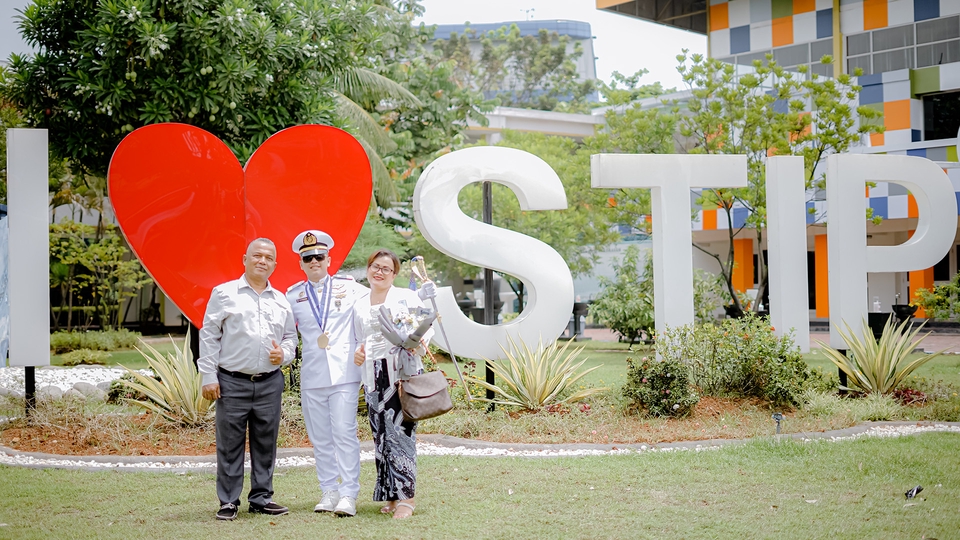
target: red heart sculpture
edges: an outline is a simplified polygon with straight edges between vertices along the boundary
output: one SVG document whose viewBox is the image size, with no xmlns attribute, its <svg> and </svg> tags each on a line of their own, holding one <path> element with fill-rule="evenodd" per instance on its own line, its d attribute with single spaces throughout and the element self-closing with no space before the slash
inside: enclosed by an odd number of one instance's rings
<svg viewBox="0 0 960 540">
<path fill-rule="evenodd" d="M 330 234 L 336 242 L 331 252 L 330 274 L 337 271 L 359 235 L 371 201 L 372 181 L 369 161 L 361 145 L 350 134 L 330 126 L 304 125 L 285 129 L 271 136 L 256 151 L 244 169 L 227 146 L 213 134 L 191 125 L 169 123 L 144 126 L 125 137 L 113 155 L 108 174 L 109 195 L 116 217 L 130 246 L 161 289 L 195 325 L 200 326 L 212 287 L 243 274 L 242 257 L 249 242 L 258 237 L 270 238 L 277 244 L 278 264 L 270 284 L 282 291 L 303 278 L 296 255 L 290 248 L 295 236 L 306 229 L 320 229 Z"/>
</svg>

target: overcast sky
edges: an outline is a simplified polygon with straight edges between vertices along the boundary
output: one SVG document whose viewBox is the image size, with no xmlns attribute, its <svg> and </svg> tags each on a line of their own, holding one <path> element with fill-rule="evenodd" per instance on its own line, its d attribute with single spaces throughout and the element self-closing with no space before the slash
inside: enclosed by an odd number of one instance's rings
<svg viewBox="0 0 960 540">
<path fill-rule="evenodd" d="M 28 47 L 20 38 L 14 17 L 17 15 L 16 9 L 22 8 L 28 4 L 28 0 L 0 0 L 0 61 L 6 61 L 11 53 L 24 53 L 29 51 Z"/>
<path fill-rule="evenodd" d="M 644 22 L 624 16 L 601 11 L 595 8 L 595 0 L 423 0 L 426 11 L 422 21 L 429 24 L 491 23 L 524 20 L 528 17 L 541 20 L 564 19 L 590 23 L 592 32 L 596 39 L 594 45 L 598 78 L 608 82 L 612 71 L 618 71 L 628 76 L 643 67 L 651 72 L 641 80 L 645 83 L 659 81 L 666 87 L 683 86 L 675 69 L 677 64 L 675 57 L 683 48 L 702 53 L 706 51 L 706 36 Z M 5 61 L 12 52 L 28 52 L 27 47 L 19 37 L 15 21 L 16 9 L 27 5 L 27 0 L 0 0 L 0 59 Z"/>
</svg>

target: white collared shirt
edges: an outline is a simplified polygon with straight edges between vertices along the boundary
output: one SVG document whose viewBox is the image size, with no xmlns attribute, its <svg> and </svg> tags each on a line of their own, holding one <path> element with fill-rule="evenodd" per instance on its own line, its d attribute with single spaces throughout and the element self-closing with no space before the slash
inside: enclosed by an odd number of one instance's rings
<svg viewBox="0 0 960 540">
<path fill-rule="evenodd" d="M 381 358 L 389 358 L 388 366 L 395 367 L 397 352 L 390 353 L 397 348 L 384 338 L 380 328 L 378 317 L 380 305 L 372 306 L 369 293 L 357 300 L 354 306 L 354 330 L 356 343 L 364 345 L 365 361 L 362 366 L 361 379 L 366 388 L 372 390 L 374 386 L 374 363 Z M 383 303 L 396 316 L 410 314 L 424 305 L 417 292 L 409 289 L 391 286 Z M 391 384 L 395 383 L 399 376 L 399 369 L 388 369 L 388 376 Z M 429 344 L 434 334 L 432 326 L 423 336 L 423 341 Z M 416 366 L 411 366 L 412 371 L 422 370 L 423 366 L 419 355 L 415 355 Z"/>
<path fill-rule="evenodd" d="M 200 334 L 200 357 L 196 363 L 203 378 L 202 385 L 218 383 L 218 368 L 252 375 L 272 371 L 281 367 L 270 363 L 269 354 L 275 340 L 283 351 L 283 365 L 290 365 L 295 355 L 297 337 L 293 313 L 284 295 L 268 283 L 266 289 L 259 295 L 250 285 L 243 275 L 237 280 L 227 282 L 214 288 L 208 301 Z"/>
</svg>

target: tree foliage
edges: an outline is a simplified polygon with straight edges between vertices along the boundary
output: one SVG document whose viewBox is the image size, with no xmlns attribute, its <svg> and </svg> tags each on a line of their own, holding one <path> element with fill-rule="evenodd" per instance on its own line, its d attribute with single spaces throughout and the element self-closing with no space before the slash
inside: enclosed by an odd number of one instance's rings
<svg viewBox="0 0 960 540">
<path fill-rule="evenodd" d="M 570 37 L 542 29 L 535 35 L 522 36 L 519 28 L 514 24 L 478 35 L 477 31 L 468 28 L 463 34 L 453 33 L 447 40 L 437 40 L 435 47 L 447 58 L 455 61 L 454 79 L 459 86 L 481 90 L 488 96 L 496 96 L 501 106 L 536 109 L 551 111 L 584 112 L 589 109 L 588 100 L 597 87 L 594 80 L 578 80 L 576 61 L 584 54 L 580 42 L 571 42 Z M 477 40 L 481 43 L 479 56 L 471 51 L 470 43 Z"/>
<path fill-rule="evenodd" d="M 652 257 L 646 257 L 642 274 L 639 269 L 640 251 L 637 246 L 631 245 L 626 250 L 621 261 L 613 264 L 616 276 L 614 280 L 601 276 L 599 279 L 602 289 L 589 308 L 591 313 L 597 321 L 620 335 L 622 340 L 632 344 L 644 336 L 651 341 L 655 335 L 655 325 L 653 279 Z"/>
<path fill-rule="evenodd" d="M 213 132 L 232 148 L 242 162 L 268 137 L 284 127 L 302 123 L 335 124 L 334 78 L 359 65 L 370 52 L 372 25 L 370 1 L 337 3 L 306 0 L 159 0 L 79 1 L 37 0 L 24 10 L 20 23 L 24 39 L 39 51 L 32 57 L 11 56 L 12 78 L 5 92 L 18 105 L 30 125 L 50 129 L 50 146 L 58 156 L 70 157 L 73 168 L 102 177 L 114 149 L 125 134 L 140 126 L 158 122 L 185 122 Z"/>
<path fill-rule="evenodd" d="M 677 151 L 675 137 L 679 115 L 675 107 L 665 107 L 660 101 L 649 105 L 639 101 L 648 98 L 658 98 L 666 92 L 672 92 L 676 89 L 664 90 L 659 83 L 639 85 L 641 78 L 647 71 L 641 70 L 627 78 L 616 71 L 610 84 L 601 83 L 601 91 L 609 105 L 604 114 L 604 125 L 598 127 L 595 136 L 586 138 L 583 143 L 592 153 L 668 154 Z M 650 191 L 646 189 L 630 189 L 620 188 L 609 192 L 609 204 L 612 214 L 611 221 L 631 227 L 644 233 L 649 233 L 643 220 L 650 214 Z"/>
<path fill-rule="evenodd" d="M 19 113 L 10 102 L 0 97 L 0 204 L 7 204 L 7 145 L 6 130 L 9 128 L 15 128 L 23 126 L 23 119 Z M 0 66 L 0 81 L 3 81 L 3 66 Z"/>
<path fill-rule="evenodd" d="M 400 201 L 408 200 L 412 194 L 415 182 L 423 168 L 436 157 L 467 144 L 464 133 L 470 121 L 478 125 L 487 125 L 484 113 L 492 111 L 496 103 L 475 89 L 457 84 L 453 76 L 455 68 L 453 60 L 446 58 L 432 46 L 434 27 L 413 24 L 414 19 L 424 11 L 417 1 L 401 2 L 395 11 L 385 6 L 381 9 L 393 15 L 383 18 L 379 42 L 383 50 L 372 69 L 403 86 L 421 104 L 414 108 L 401 101 L 385 99 L 359 101 L 377 120 L 396 146 L 396 149 L 383 155 L 383 161 L 396 184 Z"/>
<path fill-rule="evenodd" d="M 651 341 L 655 335 L 655 330 L 653 257 L 650 251 L 644 253 L 642 272 L 639 267 L 641 251 L 636 245 L 629 245 L 625 251 L 621 261 L 613 263 L 616 278 L 612 280 L 603 276 L 599 278 L 602 289 L 590 307 L 590 311 L 598 321 L 619 334 L 623 340 L 631 343 L 644 336 Z M 729 297 L 724 291 L 720 277 L 696 268 L 693 281 L 695 320 L 699 325 L 715 321 L 717 311 Z"/>
<path fill-rule="evenodd" d="M 124 301 L 135 296 L 142 287 L 152 282 L 137 259 L 132 257 L 115 227 L 111 225 L 104 226 L 99 236 L 95 227 L 66 220 L 51 226 L 50 236 L 52 285 L 60 286 L 70 295 L 71 301 L 77 295 L 87 305 L 93 306 L 102 327 L 110 329 L 119 327 L 122 321 L 122 309 Z"/>
<path fill-rule="evenodd" d="M 745 71 L 725 62 L 685 52 L 678 56 L 680 74 L 692 95 L 678 121 L 679 133 L 693 144 L 690 153 L 747 155 L 748 186 L 736 189 L 704 189 L 700 201 L 704 206 L 722 209 L 729 236 L 728 253 L 723 257 L 696 246 L 717 260 L 734 305 L 742 310 L 743 306 L 733 287 L 734 251 L 733 239 L 747 229 L 753 229 L 762 250 L 766 223 L 766 197 L 765 174 L 767 157 L 792 154 L 804 156 L 811 186 L 821 160 L 832 153 L 845 151 L 864 135 L 881 129 L 873 120 L 879 115 L 874 109 L 852 106 L 860 91 L 849 75 L 842 75 L 834 81 L 820 78 L 813 73 L 807 81 L 805 68 L 800 68 L 800 74 L 783 69 L 768 55 L 766 61 L 754 61 L 752 68 Z M 763 257 L 758 257 L 761 299 L 767 286 L 767 270 Z M 735 204 L 747 209 L 749 215 L 743 224 L 734 227 L 733 211 Z"/>
</svg>

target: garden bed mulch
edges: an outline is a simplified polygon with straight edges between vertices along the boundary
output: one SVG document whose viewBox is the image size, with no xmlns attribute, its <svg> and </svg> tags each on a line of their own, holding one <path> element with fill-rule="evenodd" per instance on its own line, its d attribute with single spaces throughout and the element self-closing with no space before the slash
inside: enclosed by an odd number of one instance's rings
<svg viewBox="0 0 960 540">
<path fill-rule="evenodd" d="M 50 425 L 25 426 L 21 423 L 12 425 L 0 433 L 0 444 L 22 452 L 39 452 L 62 455 L 187 456 L 211 455 L 215 453 L 215 442 L 213 424 L 200 428 L 176 427 L 157 419 L 151 412 L 105 421 L 101 424 L 66 429 Z M 703 397 L 690 416 L 684 419 L 650 422 L 634 417 L 628 417 L 629 429 L 609 439 L 598 438 L 596 432 L 580 437 L 570 433 L 563 442 L 578 443 L 654 443 L 673 442 L 706 438 L 742 438 L 745 434 L 739 429 L 729 429 L 724 425 L 713 426 L 720 418 L 736 418 L 746 420 L 743 415 L 744 409 L 763 408 L 763 403 L 757 400 L 731 399 Z M 309 448 L 309 441 L 302 432 L 281 429 L 280 446 L 286 448 Z M 431 433 L 429 424 L 424 424 L 418 432 Z M 794 414 L 785 410 L 785 416 L 789 419 Z M 500 440 L 496 442 L 530 442 Z"/>
</svg>

